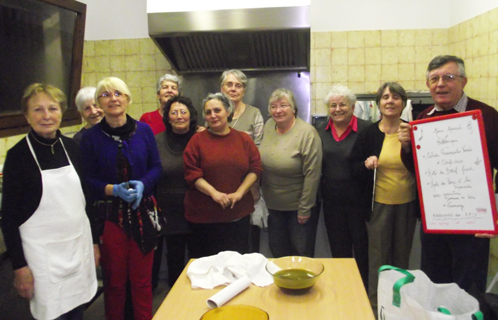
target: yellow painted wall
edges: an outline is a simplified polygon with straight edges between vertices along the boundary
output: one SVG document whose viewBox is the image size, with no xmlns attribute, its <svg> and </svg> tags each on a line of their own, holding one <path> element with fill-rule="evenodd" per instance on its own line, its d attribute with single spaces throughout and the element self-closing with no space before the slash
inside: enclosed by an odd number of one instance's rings
<svg viewBox="0 0 498 320">
<path fill-rule="evenodd" d="M 454 54 L 464 59 L 469 80 L 465 92 L 473 98 L 480 100 L 496 108 L 498 103 L 498 8 L 447 29 L 393 30 L 334 32 L 312 32 L 311 52 L 312 113 L 327 113 L 322 101 L 326 94 L 330 85 L 334 83 L 342 83 L 358 93 L 375 91 L 384 81 L 398 81 L 405 89 L 410 91 L 427 90 L 425 83 L 425 71 L 430 60 L 435 56 L 441 54 Z"/>
<path fill-rule="evenodd" d="M 108 40 L 96 41 L 85 41 L 84 54 L 82 73 L 82 86 L 86 86 L 91 85 L 96 86 L 99 81 L 105 77 L 111 76 L 115 76 L 122 79 L 128 86 L 132 95 L 132 103 L 127 112 L 134 118 L 138 119 L 143 113 L 157 109 L 158 105 L 156 95 L 156 83 L 159 77 L 167 73 L 171 73 L 171 67 L 150 38 L 143 39 Z"/>
<path fill-rule="evenodd" d="M 312 113 L 326 113 L 326 108 L 323 103 L 323 99 L 327 93 L 329 87 L 334 83 L 344 84 L 357 93 L 375 92 L 381 84 L 387 81 L 397 81 L 407 90 L 427 90 L 425 83 L 425 69 L 433 56 L 448 53 L 448 29 L 423 29 L 419 30 L 392 30 L 333 32 L 317 32 L 312 34 L 311 60 L 312 104 Z"/>
</svg>

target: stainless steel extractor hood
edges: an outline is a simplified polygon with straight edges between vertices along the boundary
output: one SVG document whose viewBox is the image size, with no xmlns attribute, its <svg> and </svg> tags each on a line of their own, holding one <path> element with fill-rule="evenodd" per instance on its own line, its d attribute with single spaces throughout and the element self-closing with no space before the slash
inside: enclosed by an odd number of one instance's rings
<svg viewBox="0 0 498 320">
<path fill-rule="evenodd" d="M 216 72 L 234 68 L 244 70 L 277 70 L 310 71 L 310 19 L 309 6 L 304 6 L 203 11 L 181 12 L 148 13 L 149 34 L 173 67 L 181 74 L 189 73 Z"/>
</svg>

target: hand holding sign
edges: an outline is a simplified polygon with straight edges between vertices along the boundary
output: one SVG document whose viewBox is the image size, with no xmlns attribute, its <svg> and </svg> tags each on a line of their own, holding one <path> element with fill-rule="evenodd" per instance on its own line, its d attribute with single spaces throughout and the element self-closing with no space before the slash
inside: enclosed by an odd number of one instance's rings
<svg viewBox="0 0 498 320">
<path fill-rule="evenodd" d="M 498 233 L 496 211 L 496 205 L 492 186 L 491 173 L 487 152 L 481 112 L 478 110 L 432 118 L 412 122 L 411 141 L 413 146 L 418 187 L 425 233 L 443 233 L 494 234 Z"/>
</svg>

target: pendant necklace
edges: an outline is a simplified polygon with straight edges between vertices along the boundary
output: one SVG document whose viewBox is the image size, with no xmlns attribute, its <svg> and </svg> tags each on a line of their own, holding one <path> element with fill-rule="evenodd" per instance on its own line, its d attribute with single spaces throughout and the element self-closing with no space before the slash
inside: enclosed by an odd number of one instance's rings
<svg viewBox="0 0 498 320">
<path fill-rule="evenodd" d="M 40 141 L 33 135 L 30 136 L 35 140 L 35 141 L 44 146 L 51 147 L 51 153 L 54 154 L 54 145 L 58 143 L 59 141 L 59 137 L 54 143 L 50 144 L 44 143 Z"/>
</svg>

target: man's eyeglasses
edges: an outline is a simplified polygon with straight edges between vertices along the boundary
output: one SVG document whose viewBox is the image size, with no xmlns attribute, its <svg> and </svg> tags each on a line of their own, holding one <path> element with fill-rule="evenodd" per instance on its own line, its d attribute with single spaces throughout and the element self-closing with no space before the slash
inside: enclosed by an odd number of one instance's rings
<svg viewBox="0 0 498 320">
<path fill-rule="evenodd" d="M 446 75 L 438 76 L 440 75 L 435 75 L 428 78 L 428 82 L 431 84 L 437 84 L 441 78 L 444 82 L 454 82 L 458 78 L 463 76 L 450 74 L 444 74 Z"/>
</svg>

